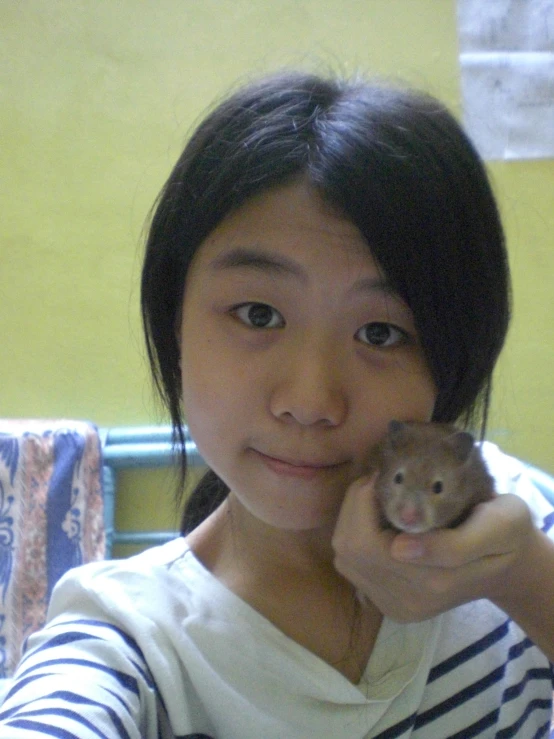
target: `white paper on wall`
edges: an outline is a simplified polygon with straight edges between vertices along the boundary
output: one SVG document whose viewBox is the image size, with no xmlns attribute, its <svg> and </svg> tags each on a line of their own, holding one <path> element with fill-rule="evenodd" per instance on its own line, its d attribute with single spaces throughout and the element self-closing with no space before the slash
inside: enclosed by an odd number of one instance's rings
<svg viewBox="0 0 554 739">
<path fill-rule="evenodd" d="M 458 13 L 463 106 L 465 126 L 483 156 L 488 159 L 505 159 L 554 157 L 554 0 L 458 0 Z"/>
</svg>

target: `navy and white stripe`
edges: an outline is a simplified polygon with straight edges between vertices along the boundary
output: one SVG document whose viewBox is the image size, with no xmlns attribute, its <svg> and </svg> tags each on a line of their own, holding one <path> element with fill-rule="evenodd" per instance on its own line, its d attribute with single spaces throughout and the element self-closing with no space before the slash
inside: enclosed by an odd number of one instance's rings
<svg viewBox="0 0 554 739">
<path fill-rule="evenodd" d="M 78 619 L 73 621 L 63 621 L 46 630 L 39 644 L 34 647 L 31 639 L 30 648 L 20 665 L 16 682 L 6 696 L 3 709 L 0 713 L 0 736 L 14 738 L 21 736 L 51 736 L 72 739 L 112 739 L 116 737 L 131 739 L 140 737 L 141 702 L 149 695 L 157 702 L 156 687 L 139 646 L 130 636 L 114 625 L 92 619 Z"/>
<path fill-rule="evenodd" d="M 531 652 L 538 652 L 530 640 L 525 636 L 508 648 L 505 661 L 494 664 L 487 652 L 492 650 L 499 654 L 504 653 L 496 648 L 506 641 L 510 641 L 513 625 L 509 618 L 477 641 L 434 666 L 429 674 L 425 699 L 420 709 L 379 734 L 374 739 L 389 739 L 436 736 L 446 739 L 469 739 L 480 736 L 493 736 L 497 739 L 547 737 L 550 731 L 554 677 L 552 667 L 543 659 L 543 666 L 534 667 L 536 657 Z M 507 723 L 501 719 L 505 707 L 512 708 L 513 719 Z M 444 733 L 435 733 L 439 725 L 444 726 Z M 457 670 L 454 680 L 449 679 L 449 675 Z M 525 660 L 520 669 L 517 665 L 519 660 Z M 480 702 L 479 698 L 484 696 L 486 700 Z M 537 726 L 537 715 L 541 716 Z"/>
</svg>

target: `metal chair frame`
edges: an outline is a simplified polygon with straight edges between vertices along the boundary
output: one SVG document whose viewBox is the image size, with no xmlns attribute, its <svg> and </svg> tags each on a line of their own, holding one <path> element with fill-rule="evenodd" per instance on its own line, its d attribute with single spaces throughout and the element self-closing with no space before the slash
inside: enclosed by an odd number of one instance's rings
<svg viewBox="0 0 554 739">
<path fill-rule="evenodd" d="M 172 439 L 172 430 L 170 426 L 146 426 L 144 427 L 120 427 L 100 430 L 103 449 L 103 463 L 102 476 L 104 492 L 104 511 L 106 542 L 106 559 L 111 557 L 113 546 L 118 544 L 155 545 L 165 543 L 178 535 L 178 531 L 133 531 L 117 530 L 115 524 L 115 507 L 117 491 L 117 472 L 123 469 L 152 468 L 166 467 L 177 464 Z M 206 466 L 199 454 L 193 441 L 186 435 L 186 449 L 188 465 L 192 467 Z"/>
</svg>

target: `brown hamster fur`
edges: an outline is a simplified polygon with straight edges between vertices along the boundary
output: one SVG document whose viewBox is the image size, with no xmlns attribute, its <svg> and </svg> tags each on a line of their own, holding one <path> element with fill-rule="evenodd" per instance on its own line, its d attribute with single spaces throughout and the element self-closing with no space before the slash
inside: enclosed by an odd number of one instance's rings
<svg viewBox="0 0 554 739">
<path fill-rule="evenodd" d="M 380 469 L 376 482 L 377 499 L 381 509 L 383 526 L 412 533 L 422 533 L 436 528 L 457 526 L 465 519 L 476 504 L 489 500 L 495 496 L 494 481 L 487 469 L 479 448 L 470 434 L 448 424 L 405 422 L 391 421 L 388 433 L 376 452 L 376 466 Z"/>
</svg>

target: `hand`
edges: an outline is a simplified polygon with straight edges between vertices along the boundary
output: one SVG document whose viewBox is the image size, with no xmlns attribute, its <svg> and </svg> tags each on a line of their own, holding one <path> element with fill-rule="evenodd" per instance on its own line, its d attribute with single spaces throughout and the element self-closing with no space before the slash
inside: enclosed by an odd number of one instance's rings
<svg viewBox="0 0 554 739">
<path fill-rule="evenodd" d="M 420 621 L 446 611 L 463 603 L 481 598 L 502 601 L 510 588 L 517 587 L 527 551 L 531 550 L 533 539 L 540 534 L 535 530 L 527 505 L 517 496 L 505 494 L 477 506 L 467 520 L 455 529 L 441 529 L 418 535 L 413 535 L 380 528 L 379 515 L 374 495 L 373 478 L 362 478 L 351 485 L 344 500 L 334 534 L 335 568 L 386 616 L 400 622 Z"/>
</svg>

